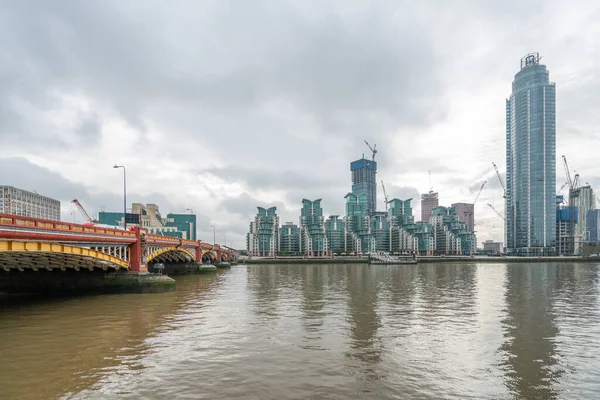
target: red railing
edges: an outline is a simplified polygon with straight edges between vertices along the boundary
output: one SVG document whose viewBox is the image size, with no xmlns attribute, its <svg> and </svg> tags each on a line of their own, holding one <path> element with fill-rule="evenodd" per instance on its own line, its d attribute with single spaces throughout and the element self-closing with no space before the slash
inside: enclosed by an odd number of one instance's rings
<svg viewBox="0 0 600 400">
<path fill-rule="evenodd" d="M 60 221 L 47 220 L 7 214 L 0 214 L 0 227 L 25 228 L 36 229 L 42 231 L 52 231 L 53 234 L 68 233 L 86 234 L 109 236 L 115 237 L 112 241 L 116 241 L 120 238 L 137 240 L 135 232 L 117 229 L 93 226 L 86 224 L 79 224 Z M 222 251 L 226 253 L 230 253 L 229 249 L 222 249 L 220 245 L 213 245 L 197 241 L 185 240 L 173 237 L 151 234 L 146 234 L 146 239 L 149 243 L 158 244 L 170 244 L 177 245 L 181 242 L 181 246 L 196 248 L 200 246 L 203 249 L 212 249 L 216 251 Z M 22 240 L 26 234 L 22 233 L 20 237 Z M 92 241 L 98 239 L 89 237 Z M 144 231 L 144 227 L 139 229 Z M 68 239 L 66 237 L 61 240 Z"/>
<path fill-rule="evenodd" d="M 101 235 L 106 235 L 126 237 L 135 238 L 135 233 L 123 230 L 85 225 L 72 223 L 61 221 L 56 221 L 4 214 L 0 214 L 0 227 L 13 227 L 36 228 L 42 230 L 51 230 L 61 232 L 86 233 Z"/>
</svg>

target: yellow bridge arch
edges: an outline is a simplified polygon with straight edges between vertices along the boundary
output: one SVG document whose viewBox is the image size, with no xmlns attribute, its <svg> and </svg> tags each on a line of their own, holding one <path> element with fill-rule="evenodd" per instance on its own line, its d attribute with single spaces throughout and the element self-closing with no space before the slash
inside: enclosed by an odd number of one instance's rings
<svg viewBox="0 0 600 400">
<path fill-rule="evenodd" d="M 154 252 L 147 257 L 147 262 L 154 261 L 171 261 L 174 259 L 180 261 L 195 261 L 195 255 L 188 250 L 184 248 L 180 247 L 166 247 L 158 250 Z"/>
<path fill-rule="evenodd" d="M 129 269 L 129 263 L 116 257 L 91 249 L 62 244 L 41 242 L 0 241 L 0 267 L 6 270 L 15 269 L 21 270 L 26 268 L 36 270 L 40 268 L 65 270 L 67 268 L 77 269 L 86 268 L 92 270 L 95 266 L 104 269 L 110 268 L 121 269 L 119 268 Z"/>
<path fill-rule="evenodd" d="M 204 260 L 205 256 L 207 256 L 212 259 L 216 260 L 217 258 L 217 254 L 214 250 L 210 249 L 208 249 L 202 251 L 202 257 Z"/>
</svg>

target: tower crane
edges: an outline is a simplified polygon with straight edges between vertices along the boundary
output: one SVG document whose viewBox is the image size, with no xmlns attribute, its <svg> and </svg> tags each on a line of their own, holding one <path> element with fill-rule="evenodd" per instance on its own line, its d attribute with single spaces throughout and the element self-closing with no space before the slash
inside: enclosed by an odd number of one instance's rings
<svg viewBox="0 0 600 400">
<path fill-rule="evenodd" d="M 77 199 L 75 199 L 71 201 L 77 207 L 79 211 L 82 215 L 84 217 L 85 221 L 89 223 L 94 221 L 89 215 L 81 204 Z"/>
<path fill-rule="evenodd" d="M 567 179 L 567 183 L 569 187 L 569 228 L 570 232 L 569 233 L 570 243 L 573 247 L 573 252 L 575 249 L 575 231 L 574 204 L 573 199 L 578 198 L 580 193 L 579 182 L 579 174 L 575 172 L 573 179 L 571 177 L 570 169 L 567 160 L 564 154 L 562 157 L 566 175 Z"/>
<path fill-rule="evenodd" d="M 493 161 L 492 163 L 499 181 L 503 189 L 503 196 L 506 200 L 506 188 L 503 180 L 502 179 L 497 166 Z"/>
<path fill-rule="evenodd" d="M 493 206 L 492 204 L 488 203 L 487 205 L 501 218 L 505 221 L 505 217 L 494 207 Z"/>
<path fill-rule="evenodd" d="M 373 146 L 373 148 L 366 140 L 364 141 L 371 151 L 372 153 L 372 161 L 375 161 L 375 157 L 377 152 L 376 145 L 375 143 Z"/>
<path fill-rule="evenodd" d="M 466 210 L 464 214 L 469 218 L 469 217 L 473 216 L 474 212 L 474 206 L 476 202 L 480 196 L 483 189 L 487 181 L 484 181 L 481 186 L 474 201 L 470 206 L 466 204 Z M 473 232 L 474 230 L 474 225 L 475 225 L 473 220 Z"/>
<path fill-rule="evenodd" d="M 386 214 L 388 211 L 388 204 L 389 202 L 388 197 L 383 180 L 381 182 L 382 184 L 384 196 L 385 208 Z"/>
</svg>

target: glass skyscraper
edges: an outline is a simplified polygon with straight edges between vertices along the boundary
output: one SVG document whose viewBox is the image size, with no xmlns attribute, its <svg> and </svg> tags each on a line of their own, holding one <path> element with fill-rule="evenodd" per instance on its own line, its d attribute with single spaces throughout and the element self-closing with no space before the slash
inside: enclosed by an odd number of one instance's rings
<svg viewBox="0 0 600 400">
<path fill-rule="evenodd" d="M 359 198 L 362 194 L 366 194 L 366 214 L 371 215 L 375 213 L 377 205 L 376 192 L 377 187 L 376 183 L 377 163 L 374 161 L 363 158 L 358 160 L 351 162 L 350 168 L 352 177 L 352 193 Z"/>
<path fill-rule="evenodd" d="M 553 254 L 556 236 L 556 209 L 555 205 L 556 183 L 556 135 L 555 84 L 549 81 L 549 73 L 545 66 L 540 64 L 539 53 L 531 53 L 521 59 L 521 69 L 515 76 L 510 97 L 506 102 L 506 120 L 507 188 L 506 211 L 507 251 L 513 254 L 533 255 Z"/>
</svg>

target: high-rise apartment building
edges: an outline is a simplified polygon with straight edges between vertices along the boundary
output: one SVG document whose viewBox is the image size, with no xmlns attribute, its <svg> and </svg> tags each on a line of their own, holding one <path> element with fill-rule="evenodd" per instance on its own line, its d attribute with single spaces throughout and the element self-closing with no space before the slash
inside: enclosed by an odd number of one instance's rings
<svg viewBox="0 0 600 400">
<path fill-rule="evenodd" d="M 369 215 L 373 214 L 376 210 L 377 202 L 376 190 L 377 186 L 376 182 L 377 164 L 375 161 L 366 159 L 364 158 L 351 162 L 350 167 L 352 179 L 352 192 L 355 196 L 359 197 L 364 194 L 366 198 L 366 213 Z"/>
<path fill-rule="evenodd" d="M 571 207 L 567 205 L 557 202 L 556 209 L 556 239 L 555 246 L 557 255 L 572 255 L 576 252 L 575 243 L 574 230 L 577 223 L 578 215 L 578 211 L 576 207 Z M 571 213 L 573 213 L 573 218 L 571 218 Z"/>
<path fill-rule="evenodd" d="M 507 190 L 506 207 L 507 253 L 528 255 L 553 254 L 556 236 L 556 208 L 555 204 L 556 182 L 556 133 L 555 84 L 549 81 L 549 73 L 545 66 L 540 64 L 539 53 L 531 53 L 522 58 L 520 71 L 516 74 L 512 86 L 512 93 L 506 101 L 506 116 Z"/>
<path fill-rule="evenodd" d="M 300 219 L 301 237 L 301 252 L 308 256 L 324 256 L 328 254 L 329 248 L 325 231 L 323 211 L 321 207 L 321 198 L 314 201 L 303 199 Z"/>
<path fill-rule="evenodd" d="M 325 231 L 328 242 L 329 249 L 335 252 L 346 251 L 346 225 L 344 219 L 342 219 L 337 215 L 331 215 L 325 222 Z"/>
<path fill-rule="evenodd" d="M 0 186 L 0 213 L 50 220 L 60 220 L 60 201 L 28 191 L 9 186 Z"/>
<path fill-rule="evenodd" d="M 287 222 L 280 227 L 279 246 L 279 255 L 296 255 L 300 253 L 300 229 L 297 225 L 292 222 Z"/>
<path fill-rule="evenodd" d="M 587 185 L 576 189 L 577 195 L 569 200 L 573 206 L 577 207 L 578 213 L 578 221 L 575 227 L 575 250 L 576 254 L 582 243 L 589 240 L 589 230 L 587 226 L 587 215 L 590 210 L 596 209 L 596 196 L 591 186 Z"/>
<path fill-rule="evenodd" d="M 456 213 L 458 221 L 467 223 L 466 224 L 469 232 L 474 232 L 474 204 L 468 203 L 455 203 L 450 206 L 455 208 Z"/>
<path fill-rule="evenodd" d="M 250 223 L 249 233 L 247 235 L 247 250 L 250 255 L 266 257 L 276 257 L 279 246 L 279 217 L 276 213 L 276 207 L 271 207 L 267 209 L 263 207 L 257 207 L 258 211 L 254 221 Z"/>
<path fill-rule="evenodd" d="M 432 214 L 433 209 L 439 206 L 438 193 L 431 190 L 427 193 L 421 195 L 421 221 L 428 222 Z"/>
<path fill-rule="evenodd" d="M 600 210 L 596 209 L 588 211 L 586 220 L 586 224 L 589 234 L 588 238 L 588 242 L 592 244 L 600 244 Z"/>
</svg>

